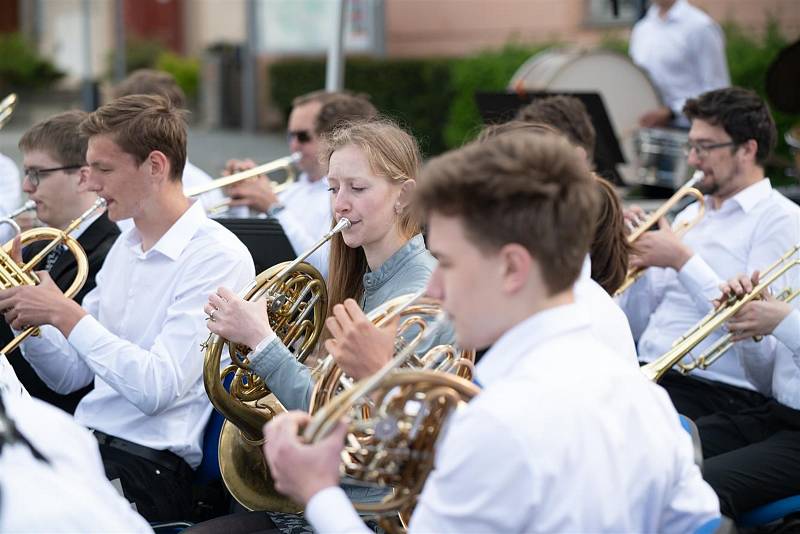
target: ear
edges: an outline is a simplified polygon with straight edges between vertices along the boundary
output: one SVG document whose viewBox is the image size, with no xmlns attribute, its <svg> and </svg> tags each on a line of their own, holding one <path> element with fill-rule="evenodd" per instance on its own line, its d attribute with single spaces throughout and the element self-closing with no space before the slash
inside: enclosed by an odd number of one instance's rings
<svg viewBox="0 0 800 534">
<path fill-rule="evenodd" d="M 756 161 L 757 153 L 758 149 L 758 145 L 757 141 L 753 139 L 750 139 L 740 145 L 738 150 L 740 155 L 746 159 L 752 161 L 754 164 Z"/>
<path fill-rule="evenodd" d="M 165 181 L 169 180 L 170 171 L 171 169 L 170 162 L 166 155 L 163 152 L 156 150 L 151 151 L 144 163 L 147 167 L 146 168 L 152 177 L 156 178 L 160 181 Z"/>
<path fill-rule="evenodd" d="M 396 201 L 396 205 L 399 209 L 400 212 L 404 211 L 411 201 L 416 185 L 416 180 L 410 179 L 403 182 L 401 186 L 400 193 Z"/>
<path fill-rule="evenodd" d="M 532 274 L 532 269 L 534 266 L 534 260 L 527 249 L 521 245 L 516 243 L 510 243 L 502 247 L 499 252 L 500 263 L 502 271 L 502 289 L 505 294 L 512 295 L 517 293 L 522 289 L 529 284 L 529 279 Z"/>
<path fill-rule="evenodd" d="M 77 191 L 81 193 L 88 191 L 88 180 L 90 169 L 88 166 L 83 166 L 79 169 L 78 174 Z"/>
</svg>

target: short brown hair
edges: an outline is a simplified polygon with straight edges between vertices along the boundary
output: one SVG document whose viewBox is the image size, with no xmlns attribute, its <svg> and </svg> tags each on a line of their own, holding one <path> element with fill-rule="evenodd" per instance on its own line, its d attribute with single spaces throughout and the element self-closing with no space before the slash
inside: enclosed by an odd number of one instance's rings
<svg viewBox="0 0 800 534">
<path fill-rule="evenodd" d="M 412 136 L 397 125 L 386 118 L 367 122 L 353 123 L 333 131 L 325 140 L 327 151 L 324 161 L 328 162 L 335 151 L 351 144 L 359 148 L 365 153 L 372 172 L 377 176 L 381 176 L 392 182 L 402 183 L 408 180 L 417 180 L 421 164 L 421 156 L 417 142 Z M 352 249 L 345 244 L 340 233 L 332 238 L 329 262 L 329 312 L 336 305 L 348 298 L 360 299 L 363 293 L 363 276 L 369 268 L 362 248 Z M 421 226 L 416 212 L 408 207 L 402 212 L 397 214 L 396 224 L 400 235 L 408 239 L 421 232 Z"/>
<path fill-rule="evenodd" d="M 39 150 L 46 152 L 63 165 L 86 165 L 87 138 L 80 134 L 80 125 L 89 114 L 78 109 L 57 114 L 37 123 L 24 133 L 18 144 L 19 149 L 24 152 Z"/>
<path fill-rule="evenodd" d="M 589 159 L 593 160 L 596 140 L 596 133 L 584 104 L 576 97 L 560 95 L 537 99 L 519 110 L 516 118 L 524 121 L 542 123 L 552 126 L 565 135 L 573 143 L 583 148 L 586 152 Z"/>
<path fill-rule="evenodd" d="M 324 101 L 316 119 L 315 128 L 317 136 L 323 136 L 328 134 L 338 127 L 350 122 L 355 122 L 365 120 L 371 120 L 377 117 L 378 111 L 372 104 L 366 94 L 337 93 L 332 95 Z"/>
<path fill-rule="evenodd" d="M 169 73 L 152 69 L 139 69 L 134 71 L 112 89 L 112 93 L 114 98 L 137 94 L 159 95 L 165 97 L 174 107 L 182 109 L 186 108 L 186 99 L 185 94 L 178 84 L 174 77 Z"/>
<path fill-rule="evenodd" d="M 315 102 L 323 103 L 335 93 L 325 90 L 317 90 L 295 97 L 292 101 L 292 107 L 296 107 Z"/>
<path fill-rule="evenodd" d="M 426 214 L 433 212 L 462 219 L 469 238 L 478 246 L 493 251 L 509 243 L 524 245 L 540 266 L 545 283 L 552 295 L 570 287 L 578 277 L 592 238 L 598 210 L 598 191 L 591 173 L 572 145 L 561 136 L 519 133 L 512 135 L 501 135 L 480 143 L 474 143 L 431 160 L 424 169 L 422 179 L 416 190 L 417 206 Z"/>
<path fill-rule="evenodd" d="M 163 96 L 138 94 L 122 97 L 102 106 L 88 116 L 80 125 L 81 133 L 88 137 L 99 135 L 109 135 L 123 151 L 132 155 L 140 166 L 154 150 L 165 154 L 170 163 L 170 179 L 180 182 L 186 161 L 187 135 L 187 127 L 184 112 L 176 108 Z"/>
<path fill-rule="evenodd" d="M 612 296 L 623 282 L 627 274 L 629 259 L 632 249 L 628 241 L 624 226 L 622 203 L 613 185 L 605 179 L 595 175 L 596 183 L 600 193 L 599 212 L 596 223 L 594 238 L 590 246 L 591 268 L 591 277 L 607 292 Z"/>
</svg>

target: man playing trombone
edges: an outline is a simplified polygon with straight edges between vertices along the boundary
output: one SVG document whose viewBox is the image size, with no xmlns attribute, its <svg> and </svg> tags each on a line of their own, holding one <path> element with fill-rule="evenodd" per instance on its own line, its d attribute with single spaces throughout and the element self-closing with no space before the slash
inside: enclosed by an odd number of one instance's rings
<svg viewBox="0 0 800 534">
<path fill-rule="evenodd" d="M 771 263 L 800 239 L 800 209 L 772 188 L 764 173 L 764 164 L 776 142 L 776 129 L 765 102 L 754 93 L 740 88 L 729 88 L 709 92 L 687 102 L 684 111 L 692 122 L 687 149 L 689 164 L 705 174 L 697 186 L 705 194 L 706 215 L 680 239 L 663 219 L 657 231 L 647 232 L 635 242 L 636 251 L 631 260 L 631 266 L 648 268 L 643 277 L 622 295 L 620 302 L 629 319 L 637 344 L 640 360 L 651 362 L 666 352 L 678 338 L 710 311 L 720 283 L 740 272 L 751 272 Z M 746 375 L 741 359 L 743 355 L 740 348 L 734 347 L 735 355 L 726 356 L 710 370 L 700 371 L 690 378 L 673 371 L 666 374 L 662 381 L 679 411 L 693 419 L 714 412 L 734 412 L 764 403 L 766 399 Z M 676 217 L 675 226 L 695 218 L 699 208 L 693 203 Z M 695 349 L 698 354 L 721 335 L 715 332 Z M 760 345 L 757 350 L 770 351 L 771 340 Z"/>
</svg>

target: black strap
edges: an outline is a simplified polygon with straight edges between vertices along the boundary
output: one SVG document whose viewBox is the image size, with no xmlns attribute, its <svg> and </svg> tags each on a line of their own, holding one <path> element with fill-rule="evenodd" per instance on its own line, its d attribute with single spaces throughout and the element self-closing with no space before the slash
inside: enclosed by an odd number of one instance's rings
<svg viewBox="0 0 800 534">
<path fill-rule="evenodd" d="M 180 472 L 182 468 L 191 469 L 185 461 L 179 456 L 167 450 L 156 450 L 115 436 L 109 435 L 97 430 L 92 431 L 99 444 L 116 449 L 149 461 L 176 473 Z"/>
<path fill-rule="evenodd" d="M 8 417 L 2 397 L 0 394 L 0 454 L 5 445 L 21 444 L 28 447 L 33 456 L 38 460 L 48 464 L 51 462 L 22 434 L 18 430 L 13 420 Z"/>
</svg>

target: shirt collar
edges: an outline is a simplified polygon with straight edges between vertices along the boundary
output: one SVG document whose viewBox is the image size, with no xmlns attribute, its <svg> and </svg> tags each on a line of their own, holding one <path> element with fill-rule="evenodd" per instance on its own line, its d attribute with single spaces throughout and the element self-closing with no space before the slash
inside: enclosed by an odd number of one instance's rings
<svg viewBox="0 0 800 534">
<path fill-rule="evenodd" d="M 408 241 L 380 266 L 377 270 L 366 273 L 363 278 L 363 284 L 366 291 L 373 291 L 377 289 L 394 276 L 409 259 L 425 251 L 425 246 L 423 238 L 421 234 L 417 234 Z"/>
<path fill-rule="evenodd" d="M 668 22 L 675 22 L 680 20 L 684 14 L 688 4 L 686 0 L 677 0 L 667 12 L 663 20 L 659 15 L 659 7 L 653 3 L 648 10 L 648 17 L 661 21 Z"/>
<path fill-rule="evenodd" d="M 136 255 L 147 256 L 152 253 L 157 252 L 175 261 L 180 255 L 207 218 L 201 202 L 193 200 L 190 206 L 156 243 L 151 249 L 143 254 L 141 248 L 141 236 L 135 226 L 129 230 L 124 237 L 126 243 Z"/>
<path fill-rule="evenodd" d="M 769 179 L 765 178 L 747 187 L 726 201 L 723 206 L 731 202 L 739 206 L 745 214 L 752 210 L 757 204 L 769 197 L 772 191 L 772 187 Z"/>
<path fill-rule="evenodd" d="M 483 388 L 510 375 L 513 371 L 514 366 L 534 348 L 551 339 L 565 335 L 569 332 L 590 327 L 590 320 L 588 312 L 582 304 L 574 303 L 552 308 L 536 313 L 510 329 L 501 337 L 481 359 L 477 366 L 477 378 Z"/>
<path fill-rule="evenodd" d="M 584 260 L 578 279 L 578 281 L 585 281 L 591 278 L 591 259 L 589 254 L 587 254 Z"/>
</svg>

